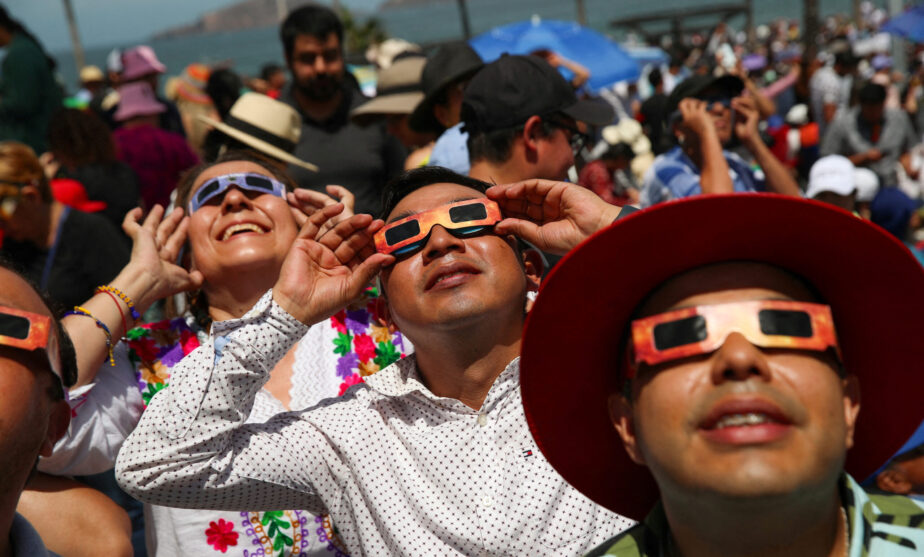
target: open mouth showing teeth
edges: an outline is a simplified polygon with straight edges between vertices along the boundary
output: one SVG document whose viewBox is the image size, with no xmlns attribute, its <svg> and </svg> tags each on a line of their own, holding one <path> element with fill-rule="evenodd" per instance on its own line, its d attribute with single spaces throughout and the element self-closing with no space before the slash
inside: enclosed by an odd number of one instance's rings
<svg viewBox="0 0 924 557">
<path fill-rule="evenodd" d="M 263 229 L 257 225 L 252 223 L 244 223 L 231 226 L 224 231 L 221 240 L 224 241 L 236 234 L 248 232 L 254 232 L 260 234 L 264 233 Z"/>
<path fill-rule="evenodd" d="M 724 416 L 716 422 L 714 426 L 709 429 L 721 429 L 731 427 L 754 426 L 769 423 L 780 423 L 763 413 L 745 413 L 743 414 L 732 414 Z"/>
</svg>

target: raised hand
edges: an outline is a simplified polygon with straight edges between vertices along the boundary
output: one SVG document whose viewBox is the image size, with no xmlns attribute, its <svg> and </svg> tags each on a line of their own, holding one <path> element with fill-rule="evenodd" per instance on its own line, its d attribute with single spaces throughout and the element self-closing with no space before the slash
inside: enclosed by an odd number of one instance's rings
<svg viewBox="0 0 924 557">
<path fill-rule="evenodd" d="M 355 196 L 348 190 L 342 186 L 336 185 L 326 185 L 327 194 L 303 188 L 298 188 L 293 192 L 289 192 L 286 197 L 290 205 L 298 226 L 301 227 L 307 222 L 309 217 L 324 208 L 340 203 L 344 205 L 343 211 L 330 219 L 318 230 L 318 238 L 338 223 L 349 218 L 354 215 Z"/>
<path fill-rule="evenodd" d="M 204 280 L 199 271 L 189 271 L 176 263 L 180 251 L 186 240 L 188 221 L 182 208 L 176 208 L 165 218 L 163 206 L 155 205 L 142 223 L 138 223 L 143 211 L 138 207 L 127 213 L 123 222 L 123 230 L 134 241 L 129 263 L 111 284 L 131 295 L 139 312 L 143 312 L 153 302 L 176 293 L 199 288 Z"/>
<path fill-rule="evenodd" d="M 621 209 L 605 202 L 588 189 L 569 183 L 535 179 L 511 184 L 494 186 L 487 190 L 487 196 L 498 203 L 505 218 L 494 227 L 497 234 L 513 234 L 531 243 L 541 250 L 555 254 L 564 254 L 595 232 L 609 225 L 618 216 Z"/>
<path fill-rule="evenodd" d="M 358 297 L 380 269 L 395 259 L 391 256 L 378 253 L 374 251 L 373 236 L 384 224 L 382 220 L 375 220 L 369 215 L 361 214 L 342 220 L 318 238 L 319 233 L 328 221 L 343 212 L 343 204 L 336 204 L 319 209 L 305 221 L 293 246 L 284 262 L 278 279 L 273 289 L 273 299 L 287 312 L 304 323 L 313 324 L 332 315 Z"/>
<path fill-rule="evenodd" d="M 680 126 L 687 131 L 694 134 L 700 138 L 711 131 L 715 132 L 715 125 L 712 117 L 709 113 L 707 103 L 699 99 L 689 97 L 681 100 L 678 106 L 681 116 Z"/>
<path fill-rule="evenodd" d="M 742 96 L 732 99 L 732 110 L 736 112 L 735 127 L 735 133 L 737 137 L 745 146 L 749 146 L 752 142 L 760 139 L 758 127 L 760 118 L 760 114 L 755 101 L 753 98 Z"/>
</svg>

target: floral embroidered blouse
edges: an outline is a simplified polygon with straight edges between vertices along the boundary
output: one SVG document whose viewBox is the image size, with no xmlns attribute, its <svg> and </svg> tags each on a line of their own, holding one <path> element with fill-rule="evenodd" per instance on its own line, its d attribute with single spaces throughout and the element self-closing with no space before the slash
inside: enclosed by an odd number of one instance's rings
<svg viewBox="0 0 924 557">
<path fill-rule="evenodd" d="M 346 550 L 328 516 L 316 516 L 302 510 L 288 510 L 239 512 L 195 510 L 146 505 L 148 550 L 155 556 L 179 555 L 194 556 L 228 555 L 245 557 L 260 556 L 345 556 Z M 413 349 L 399 332 L 393 332 L 379 323 L 375 307 L 376 291 L 370 288 L 365 297 L 326 321 L 313 326 L 297 345 L 291 381 L 290 409 L 309 408 L 324 399 L 341 395 L 352 385 L 410 353 Z M 131 330 L 127 335 L 130 359 L 136 370 L 144 404 L 170 383 L 171 369 L 185 356 L 197 348 L 204 333 L 182 318 L 143 325 Z M 259 392 L 247 422 L 254 423 L 262 422 L 287 409 L 264 388 Z"/>
</svg>

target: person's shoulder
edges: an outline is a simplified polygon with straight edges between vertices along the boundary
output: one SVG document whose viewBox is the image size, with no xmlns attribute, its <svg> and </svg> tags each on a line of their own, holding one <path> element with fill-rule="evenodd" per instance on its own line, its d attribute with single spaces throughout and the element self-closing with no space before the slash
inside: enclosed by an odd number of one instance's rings
<svg viewBox="0 0 924 557">
<path fill-rule="evenodd" d="M 604 542 L 586 554 L 585 557 L 604 557 L 608 556 L 625 557 L 647 557 L 661 554 L 657 549 L 658 542 L 657 537 L 644 523 L 640 523 Z"/>
</svg>

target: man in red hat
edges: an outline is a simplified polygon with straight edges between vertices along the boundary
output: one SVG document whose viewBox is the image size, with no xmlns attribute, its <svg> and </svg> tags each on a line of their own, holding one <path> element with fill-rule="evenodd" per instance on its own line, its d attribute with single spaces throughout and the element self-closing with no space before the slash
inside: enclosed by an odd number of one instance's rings
<svg viewBox="0 0 924 557">
<path fill-rule="evenodd" d="M 609 509 L 645 521 L 601 545 L 590 555 L 861 556 L 920 555 L 924 548 L 924 509 L 907 497 L 867 493 L 858 483 L 884 463 L 921 423 L 920 370 L 924 349 L 919 337 L 924 306 L 924 272 L 900 242 L 848 213 L 811 200 L 758 194 L 698 197 L 654 207 L 621 220 L 574 250 L 546 280 L 526 326 L 522 354 L 524 410 L 537 443 L 551 464 L 576 488 Z M 662 244 L 652 253 L 650 237 L 682 235 L 690 240 L 680 245 Z M 581 370 L 581 382 L 570 380 L 564 369 Z M 548 350 L 551 340 L 569 346 L 569 351 Z"/>
</svg>

